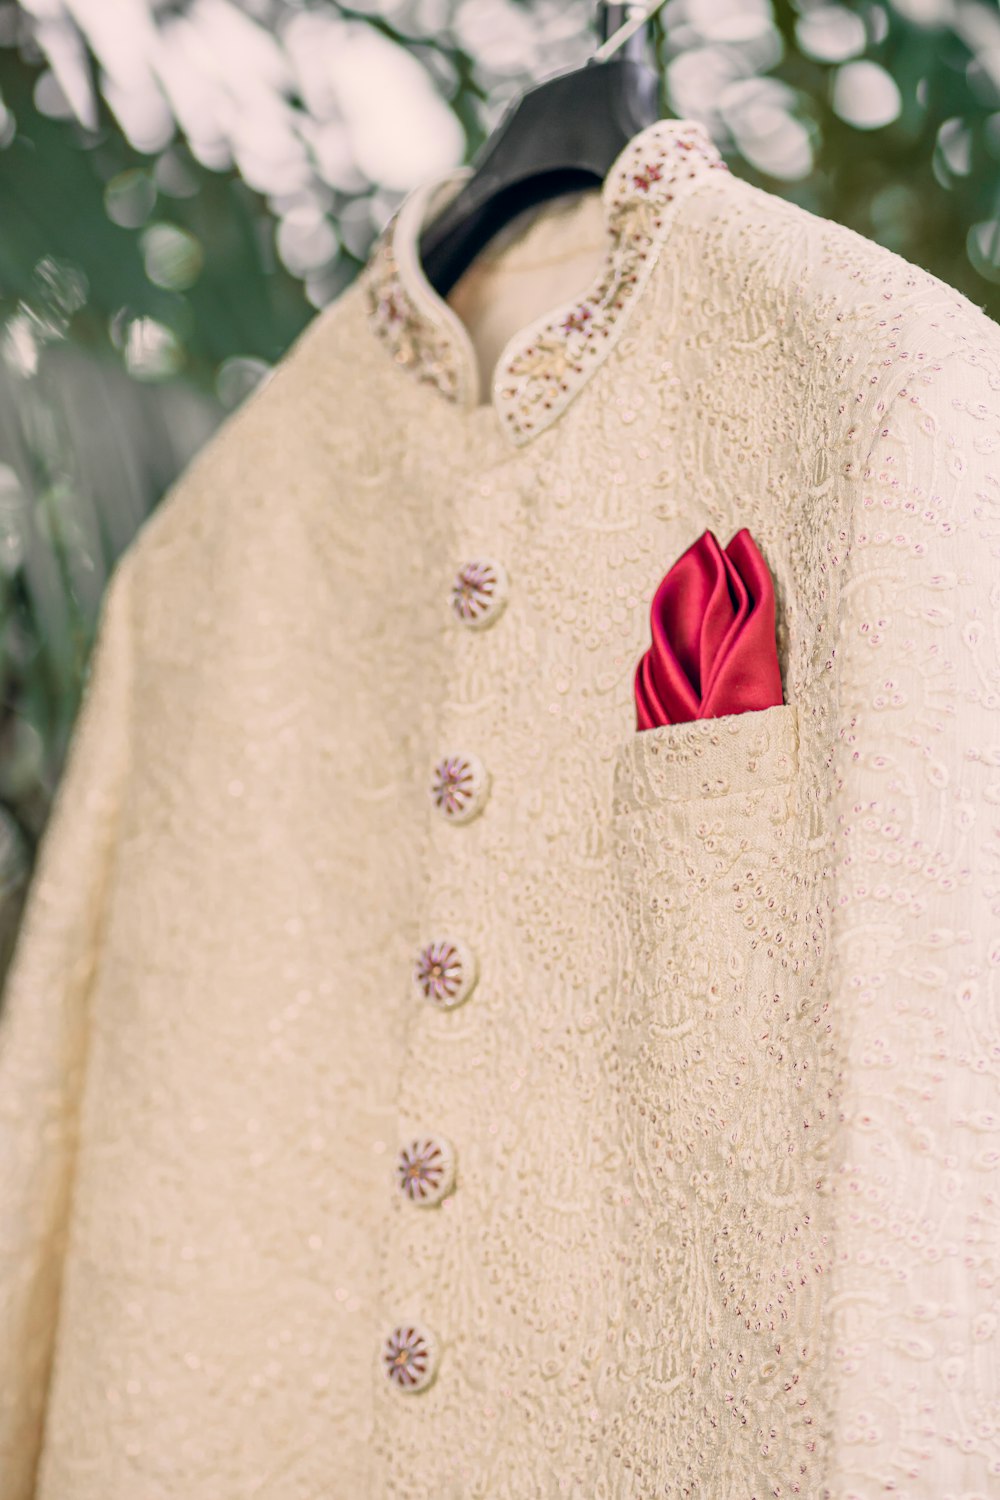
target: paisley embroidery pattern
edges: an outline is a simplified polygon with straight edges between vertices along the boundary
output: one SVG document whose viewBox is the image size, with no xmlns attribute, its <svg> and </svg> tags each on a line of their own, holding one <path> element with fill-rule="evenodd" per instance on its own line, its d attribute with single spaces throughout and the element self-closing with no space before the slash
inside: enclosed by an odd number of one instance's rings
<svg viewBox="0 0 1000 1500">
<path fill-rule="evenodd" d="M 613 349 L 672 225 L 674 203 L 714 169 L 729 170 L 703 125 L 697 121 L 661 119 L 632 138 L 612 165 L 601 187 L 608 247 L 601 269 L 584 297 L 544 314 L 508 339 L 494 369 L 490 396 L 503 429 L 513 444 L 523 444 L 551 425 Z M 400 204 L 378 237 L 363 273 L 370 327 L 399 364 L 464 408 L 478 404 L 479 378 L 470 332 L 423 275 L 416 246 L 424 225 L 460 188 L 473 169 L 465 165 L 416 187 Z"/>
<path fill-rule="evenodd" d="M 317 318 L 247 419 L 229 424 L 158 511 L 111 584 L 89 688 L 0 1009 L 0 1488 L 4 1500 L 136 1500 L 171 1490 L 189 1500 L 279 1492 L 282 1500 L 337 1494 L 391 1500 L 818 1500 L 995 1497 L 1000 1471 L 997 1040 L 1000 681 L 996 546 L 1000 516 L 1000 329 L 956 292 L 847 229 L 723 174 L 685 201 L 621 346 L 570 418 L 540 442 L 507 454 L 397 370 L 371 338 L 359 296 Z M 630 668 L 646 644 L 649 602 L 666 565 L 701 528 L 746 525 L 769 547 L 790 700 L 763 713 L 635 732 Z M 498 629 L 460 638 L 445 611 L 453 567 L 479 553 L 505 559 L 518 594 Z M 408 1134 L 445 1133 L 460 1156 L 459 1190 L 436 1212 L 410 1211 L 387 1167 Z M 437 753 L 471 746 L 487 757 L 497 800 L 464 834 L 435 813 L 424 786 Z M 459 935 L 482 972 L 467 1010 L 426 1010 L 407 972 L 421 942 Z M 385 1331 L 416 1318 L 440 1340 L 441 1360 L 426 1401 L 402 1393 L 381 1365 Z"/>
</svg>

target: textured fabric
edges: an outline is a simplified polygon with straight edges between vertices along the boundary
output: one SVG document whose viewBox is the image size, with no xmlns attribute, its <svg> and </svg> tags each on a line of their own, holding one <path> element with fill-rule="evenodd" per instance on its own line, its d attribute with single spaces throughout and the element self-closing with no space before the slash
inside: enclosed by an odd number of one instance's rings
<svg viewBox="0 0 1000 1500">
<path fill-rule="evenodd" d="M 767 565 L 747 528 L 742 528 L 723 549 L 710 529 L 705 531 L 665 574 L 654 595 L 650 611 L 651 643 L 635 668 L 636 726 L 642 732 L 658 725 L 762 709 L 782 704 L 783 692 L 776 642 L 774 588 Z"/>
<path fill-rule="evenodd" d="M 76 741 L 43 843 L 0 1015 L 0 1500 L 528 1500 L 731 1500 L 796 1495 L 814 1500 L 987 1500 L 1000 1486 L 1000 1344 L 997 1315 L 1000 693 L 1000 331 L 964 297 L 891 253 L 711 166 L 695 126 L 658 122 L 628 147 L 599 195 L 527 219 L 480 274 L 474 307 L 490 308 L 489 275 L 504 282 L 508 334 L 491 319 L 492 373 L 471 323 L 458 332 L 413 277 L 413 212 L 390 226 L 361 276 L 301 334 L 271 378 L 217 432 L 146 522 L 113 574 Z M 662 575 L 706 528 L 727 538 L 746 525 L 774 578 L 782 704 L 637 732 L 632 680 Z M 399 1191 L 398 1147 L 441 1138 L 455 1170 L 452 1189 L 430 1206 Z M 549 286 L 562 225 L 580 302 L 540 318 L 531 259 Z M 579 229 L 604 232 L 607 257 L 588 290 Z M 436 797 L 442 761 L 464 768 L 461 797 Z M 417 1386 L 386 1378 L 386 1348 L 409 1360 Z M 449 178 L 406 201 L 428 206 L 453 188 Z M 699 161 L 668 200 L 671 163 Z"/>
</svg>

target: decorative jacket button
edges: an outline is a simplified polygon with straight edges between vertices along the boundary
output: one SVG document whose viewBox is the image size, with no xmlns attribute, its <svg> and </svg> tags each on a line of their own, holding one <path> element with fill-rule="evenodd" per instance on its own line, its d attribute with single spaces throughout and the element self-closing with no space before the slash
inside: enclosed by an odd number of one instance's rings
<svg viewBox="0 0 1000 1500">
<path fill-rule="evenodd" d="M 474 629 L 487 627 L 499 617 L 507 600 L 509 585 L 508 575 L 502 563 L 493 559 L 479 559 L 465 564 L 454 577 L 451 598 L 453 611 L 461 623 Z"/>
<path fill-rule="evenodd" d="M 455 1181 L 455 1151 L 450 1141 L 440 1135 L 413 1139 L 401 1147 L 396 1157 L 396 1179 L 401 1192 L 412 1202 L 421 1206 L 437 1205 L 451 1190 Z"/>
<path fill-rule="evenodd" d="M 478 976 L 478 966 L 474 954 L 461 940 L 444 938 L 430 942 L 420 949 L 414 965 L 413 975 L 415 984 L 421 997 L 440 1009 L 451 1009 L 463 1003 L 472 991 Z"/>
<path fill-rule="evenodd" d="M 481 811 L 488 795 L 489 777 L 482 761 L 472 752 L 445 756 L 435 765 L 432 794 L 437 808 L 447 820 L 457 823 L 468 822 Z"/>
<path fill-rule="evenodd" d="M 396 1390 L 409 1393 L 425 1389 L 433 1381 L 438 1361 L 438 1346 L 436 1336 L 425 1326 L 414 1323 L 405 1323 L 394 1328 L 384 1337 L 381 1353 L 382 1369 Z"/>
</svg>

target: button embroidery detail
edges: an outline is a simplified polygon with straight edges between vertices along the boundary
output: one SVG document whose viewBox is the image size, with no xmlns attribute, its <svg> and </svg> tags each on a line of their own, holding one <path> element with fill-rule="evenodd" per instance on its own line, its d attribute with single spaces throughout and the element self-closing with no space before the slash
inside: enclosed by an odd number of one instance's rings
<svg viewBox="0 0 1000 1500">
<path fill-rule="evenodd" d="M 415 1139 L 402 1146 L 397 1154 L 396 1165 L 397 1184 L 404 1195 L 412 1202 L 420 1206 L 432 1206 L 438 1204 L 451 1190 L 455 1182 L 456 1161 L 454 1148 L 450 1141 L 440 1136 L 429 1136 Z"/>
<path fill-rule="evenodd" d="M 511 336 L 496 362 L 490 396 L 502 429 L 514 446 L 526 443 L 556 419 L 614 347 L 666 241 L 677 202 L 714 170 L 730 170 L 701 121 L 660 119 L 635 135 L 616 157 L 600 187 L 606 234 L 606 253 L 596 277 L 582 297 L 546 313 Z M 473 168 L 464 165 L 418 185 L 402 200 L 377 237 L 362 273 L 369 326 L 397 363 L 437 389 L 449 400 L 467 409 L 480 403 L 478 360 L 469 330 L 425 277 L 417 251 L 421 229 L 460 189 Z"/>
<path fill-rule="evenodd" d="M 479 757 L 470 752 L 443 757 L 435 767 L 432 794 L 437 808 L 447 820 L 457 823 L 468 822 L 481 811 L 488 794 L 489 784 L 488 773 Z"/>
<path fill-rule="evenodd" d="M 409 1393 L 421 1391 L 431 1383 L 435 1375 L 438 1359 L 437 1338 L 425 1327 L 415 1323 L 398 1325 L 385 1336 L 382 1346 L 382 1368 L 395 1389 Z"/>
<path fill-rule="evenodd" d="M 477 962 L 469 947 L 459 940 L 446 938 L 430 942 L 420 949 L 414 967 L 414 980 L 421 998 L 441 1009 L 451 1009 L 463 1003 L 472 991 L 478 977 Z"/>
<path fill-rule="evenodd" d="M 493 623 L 502 612 L 508 596 L 509 580 L 503 564 L 490 558 L 468 562 L 458 572 L 453 583 L 451 599 L 454 614 L 461 623 L 473 629 L 482 629 Z"/>
</svg>

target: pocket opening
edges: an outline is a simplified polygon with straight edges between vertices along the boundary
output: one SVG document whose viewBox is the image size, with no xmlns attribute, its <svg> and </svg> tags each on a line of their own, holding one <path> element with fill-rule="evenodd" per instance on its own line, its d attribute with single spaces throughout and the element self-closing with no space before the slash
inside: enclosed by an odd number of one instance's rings
<svg viewBox="0 0 1000 1500">
<path fill-rule="evenodd" d="M 727 796 L 794 780 L 798 764 L 798 712 L 795 704 L 782 704 L 760 710 L 665 725 L 635 732 L 618 746 L 613 767 L 613 792 L 616 805 L 626 798 L 632 805 Z"/>
</svg>

